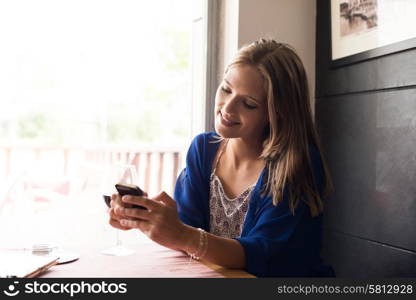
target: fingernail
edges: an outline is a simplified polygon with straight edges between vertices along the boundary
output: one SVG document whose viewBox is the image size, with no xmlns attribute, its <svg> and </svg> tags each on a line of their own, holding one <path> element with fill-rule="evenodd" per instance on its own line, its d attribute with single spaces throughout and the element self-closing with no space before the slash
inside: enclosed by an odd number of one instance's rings
<svg viewBox="0 0 416 300">
<path fill-rule="evenodd" d="M 127 225 L 127 220 L 123 219 L 121 219 L 120 222 L 120 224 L 124 226 Z"/>
<path fill-rule="evenodd" d="M 131 199 L 131 196 L 126 195 L 122 197 L 122 201 L 127 201 Z"/>
</svg>

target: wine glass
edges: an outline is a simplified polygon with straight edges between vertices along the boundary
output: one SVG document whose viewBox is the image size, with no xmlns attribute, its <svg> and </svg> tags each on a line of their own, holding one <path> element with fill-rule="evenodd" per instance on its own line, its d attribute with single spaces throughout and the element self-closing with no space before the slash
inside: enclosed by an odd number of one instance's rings
<svg viewBox="0 0 416 300">
<path fill-rule="evenodd" d="M 104 173 L 104 178 L 102 187 L 103 197 L 106 204 L 110 207 L 111 194 L 116 193 L 115 185 L 116 183 L 133 184 L 137 184 L 137 174 L 136 167 L 131 164 L 118 164 L 109 166 Z M 103 254 L 117 256 L 124 256 L 133 254 L 135 251 L 131 249 L 124 247 L 120 238 L 120 230 L 116 228 L 116 244 L 112 247 L 101 251 Z"/>
</svg>

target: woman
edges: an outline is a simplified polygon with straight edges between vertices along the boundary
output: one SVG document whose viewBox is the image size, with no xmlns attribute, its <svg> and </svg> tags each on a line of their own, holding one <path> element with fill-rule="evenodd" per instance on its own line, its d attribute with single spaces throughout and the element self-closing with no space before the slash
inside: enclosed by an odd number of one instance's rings
<svg viewBox="0 0 416 300">
<path fill-rule="evenodd" d="M 215 106 L 215 133 L 206 133 L 198 135 L 191 144 L 187 155 L 186 166 L 178 178 L 173 199 L 163 192 L 154 198 L 124 196 L 121 200 L 118 195 L 112 195 L 112 207 L 109 212 L 111 225 L 120 229 L 138 228 L 154 241 L 169 248 L 185 251 L 194 259 L 200 259 L 230 268 L 241 268 L 257 276 L 333 276 L 331 268 L 324 266 L 320 260 L 322 199 L 331 187 L 330 176 L 321 157 L 320 145 L 311 115 L 306 74 L 299 58 L 289 46 L 270 40 L 261 39 L 241 49 L 226 70 L 223 80 L 216 93 Z M 130 203 L 145 206 L 147 210 L 129 208 Z"/>
</svg>

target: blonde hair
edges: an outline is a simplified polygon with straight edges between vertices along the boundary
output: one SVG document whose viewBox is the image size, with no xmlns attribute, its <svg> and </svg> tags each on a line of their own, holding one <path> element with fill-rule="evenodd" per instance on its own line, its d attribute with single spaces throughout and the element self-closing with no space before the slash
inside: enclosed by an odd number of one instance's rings
<svg viewBox="0 0 416 300">
<path fill-rule="evenodd" d="M 314 170 L 309 152 L 309 148 L 311 144 L 315 146 L 321 155 L 323 167 L 323 196 L 329 194 L 332 190 L 332 182 L 322 151 L 318 135 L 312 117 L 306 72 L 300 59 L 292 47 L 286 44 L 279 43 L 273 40 L 261 39 L 240 49 L 237 55 L 227 68 L 225 74 L 231 66 L 239 64 L 254 66 L 264 78 L 264 86 L 267 97 L 267 105 L 269 124 L 266 129 L 261 156 L 265 161 L 268 169 L 267 180 L 262 192 L 263 195 L 271 195 L 275 206 L 282 201 L 286 188 L 289 198 L 289 206 L 293 214 L 300 201 L 305 201 L 309 207 L 313 217 L 323 211 L 323 204 L 314 175 Z"/>
</svg>

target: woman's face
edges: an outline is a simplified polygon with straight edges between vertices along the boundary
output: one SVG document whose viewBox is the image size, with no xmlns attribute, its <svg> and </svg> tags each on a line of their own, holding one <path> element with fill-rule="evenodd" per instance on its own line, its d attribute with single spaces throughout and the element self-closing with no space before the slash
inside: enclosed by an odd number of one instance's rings
<svg viewBox="0 0 416 300">
<path fill-rule="evenodd" d="M 225 138 L 242 138 L 251 141 L 262 139 L 265 127 L 268 123 L 266 93 L 264 89 L 264 81 L 261 75 L 257 69 L 251 66 L 245 65 L 233 65 L 227 72 L 216 93 L 215 106 L 215 129 L 218 134 Z"/>
</svg>

